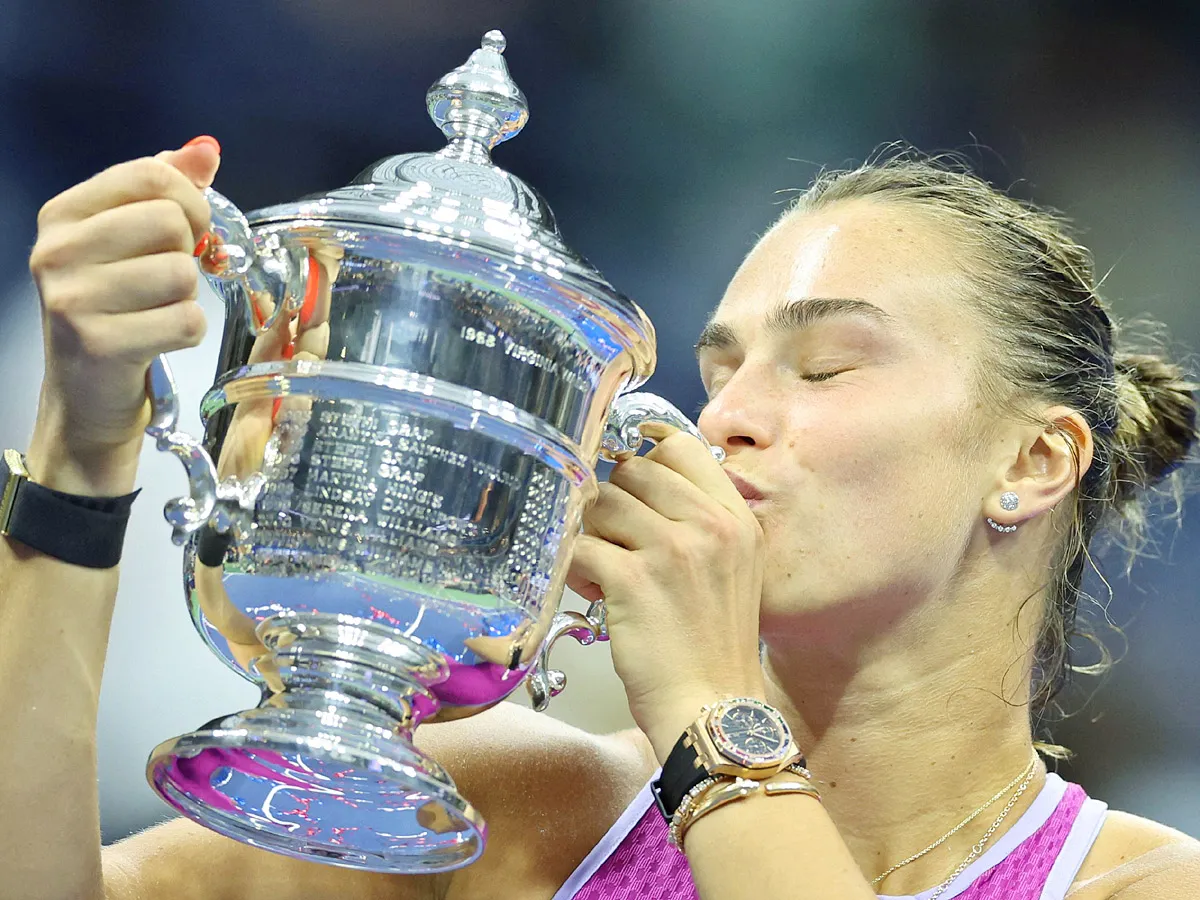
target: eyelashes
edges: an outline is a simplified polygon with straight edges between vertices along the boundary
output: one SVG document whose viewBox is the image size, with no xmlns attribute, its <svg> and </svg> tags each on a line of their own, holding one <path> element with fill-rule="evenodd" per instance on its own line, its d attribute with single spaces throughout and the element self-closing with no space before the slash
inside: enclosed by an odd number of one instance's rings
<svg viewBox="0 0 1200 900">
<path fill-rule="evenodd" d="M 816 383 L 827 381 L 850 370 L 834 370 L 832 371 L 807 373 L 800 376 L 803 380 Z"/>
<path fill-rule="evenodd" d="M 845 368 L 825 371 L 802 373 L 797 376 L 802 380 L 808 383 L 817 384 L 827 382 L 841 375 L 851 372 L 854 368 Z M 700 402 L 696 407 L 693 413 L 693 417 L 698 418 L 709 404 L 713 401 L 724 387 L 725 382 L 721 382 L 706 389 L 707 399 Z"/>
</svg>

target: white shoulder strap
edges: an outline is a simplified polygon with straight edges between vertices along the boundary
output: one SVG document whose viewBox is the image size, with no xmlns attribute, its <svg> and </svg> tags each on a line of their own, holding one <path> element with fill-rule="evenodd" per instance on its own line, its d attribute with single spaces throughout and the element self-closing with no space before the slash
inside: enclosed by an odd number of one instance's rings
<svg viewBox="0 0 1200 900">
<path fill-rule="evenodd" d="M 1088 798 L 1084 803 L 1050 872 L 1039 900 L 1063 900 L 1104 824 L 1107 812 L 1107 803 Z"/>
</svg>

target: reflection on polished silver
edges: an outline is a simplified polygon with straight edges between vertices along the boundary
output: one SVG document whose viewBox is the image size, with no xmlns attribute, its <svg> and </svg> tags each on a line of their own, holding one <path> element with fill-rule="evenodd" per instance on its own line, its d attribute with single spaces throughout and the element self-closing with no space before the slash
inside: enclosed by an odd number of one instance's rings
<svg viewBox="0 0 1200 900">
<path fill-rule="evenodd" d="M 244 214 L 227 198 L 208 187 L 205 192 L 211 211 L 211 227 L 196 256 L 200 270 L 223 289 L 236 288 L 242 297 L 255 297 L 257 301 L 241 303 L 249 334 L 256 335 L 274 328 L 280 314 L 298 312 L 307 288 L 308 253 L 303 245 L 283 240 L 279 234 L 254 235 Z M 199 528 L 209 525 L 222 533 L 235 526 L 246 528 L 262 478 L 256 474 L 246 485 L 233 478 L 217 483 L 216 467 L 202 443 L 177 429 L 179 404 L 174 379 L 165 357 L 154 359 L 147 373 L 147 389 L 153 413 L 146 432 L 156 440 L 158 449 L 175 454 L 182 462 L 188 475 L 189 495 L 168 501 L 163 513 L 173 527 L 172 540 L 179 545 Z"/>
<path fill-rule="evenodd" d="M 211 210 L 211 228 L 197 257 L 199 267 L 204 274 L 227 287 L 236 285 L 245 296 L 257 296 L 257 304 L 243 304 L 247 326 L 252 334 L 271 329 L 280 313 L 297 312 L 305 294 L 309 263 L 307 250 L 301 243 L 289 240 L 284 233 L 255 234 L 243 213 L 229 200 L 211 188 L 204 191 Z"/>
<path fill-rule="evenodd" d="M 645 440 L 657 442 L 673 431 L 684 431 L 703 443 L 718 462 L 724 462 L 726 452 L 720 447 L 710 445 L 694 424 L 675 407 L 663 398 L 647 393 L 632 393 L 618 398 L 610 410 L 601 451 L 604 456 L 615 461 L 635 454 Z"/>
<path fill-rule="evenodd" d="M 565 690 L 567 680 L 566 673 L 549 667 L 549 656 L 557 640 L 564 636 L 569 636 L 586 646 L 598 640 L 605 641 L 609 639 L 604 601 L 600 599 L 591 603 L 586 613 L 569 610 L 558 613 L 554 618 L 548 636 L 539 654 L 538 661 L 526 680 L 526 687 L 535 710 L 541 712 L 548 707 L 550 699 Z"/>
<path fill-rule="evenodd" d="M 1016 531 L 1018 527 L 1017 525 L 1002 525 L 993 520 L 991 517 L 987 517 L 986 520 L 990 527 L 999 532 L 1004 533 L 1011 533 Z"/>
<path fill-rule="evenodd" d="M 603 605 L 555 616 L 583 509 L 595 492 L 598 457 L 620 458 L 675 428 L 700 436 L 678 409 L 635 391 L 655 368 L 654 330 L 646 315 L 565 244 L 549 209 L 533 188 L 491 163 L 491 148 L 518 133 L 528 117 L 528 103 L 507 72 L 503 35 L 491 31 L 467 62 L 432 85 L 426 107 L 449 141 L 439 152 L 397 155 L 373 164 L 348 187 L 244 216 L 220 194 L 208 193 L 214 223 L 197 261 L 228 307 L 215 382 L 202 401 L 203 442 L 177 431 L 178 400 L 165 360 L 156 361 L 148 376 L 155 441 L 184 462 L 191 491 L 166 509 L 177 540 L 183 541 L 188 612 L 213 653 L 263 690 L 258 707 L 222 717 L 154 749 L 146 771 L 151 784 L 176 810 L 223 834 L 282 854 L 381 872 L 435 872 L 465 865 L 480 857 L 487 825 L 445 770 L 413 745 L 420 723 L 469 716 L 506 698 L 527 677 L 541 707 L 566 681 L 548 666 L 549 647 L 564 633 L 586 642 L 606 639 Z"/>
<path fill-rule="evenodd" d="M 179 405 L 173 376 L 165 358 L 160 356 L 153 360 L 147 372 L 147 391 L 151 401 L 151 417 L 145 431 L 156 440 L 157 449 L 176 455 L 184 465 L 189 481 L 189 495 L 168 501 L 164 509 L 164 516 L 173 527 L 172 540 L 180 545 L 198 529 L 208 525 L 222 534 L 232 529 L 242 533 L 249 529 L 249 518 L 263 482 L 262 476 L 256 473 L 244 483 L 235 477 L 218 483 L 215 466 L 200 441 L 178 429 Z"/>
</svg>

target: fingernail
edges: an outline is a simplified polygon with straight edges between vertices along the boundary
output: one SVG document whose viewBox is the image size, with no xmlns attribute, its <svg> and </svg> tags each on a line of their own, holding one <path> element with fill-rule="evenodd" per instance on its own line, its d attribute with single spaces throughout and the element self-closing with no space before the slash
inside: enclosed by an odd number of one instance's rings
<svg viewBox="0 0 1200 900">
<path fill-rule="evenodd" d="M 275 423 L 282 405 L 282 398 L 275 398 L 273 402 L 271 419 L 273 426 Z"/>
<path fill-rule="evenodd" d="M 299 320 L 301 327 L 307 327 L 315 310 L 317 296 L 319 284 L 318 265 L 314 257 L 310 255 L 307 260 L 308 266 L 305 289 L 305 295 L 299 315 Z"/>
<path fill-rule="evenodd" d="M 193 255 L 198 258 L 202 256 L 208 249 L 212 239 L 212 234 L 206 231 L 194 248 Z"/>
<path fill-rule="evenodd" d="M 209 135 L 201 135 L 192 139 L 183 145 L 184 148 L 206 143 L 211 145 L 218 154 L 221 155 L 221 147 L 217 139 Z"/>
<path fill-rule="evenodd" d="M 295 346 L 294 342 L 290 341 L 282 348 L 282 359 L 287 360 L 293 359 L 295 351 Z"/>
</svg>

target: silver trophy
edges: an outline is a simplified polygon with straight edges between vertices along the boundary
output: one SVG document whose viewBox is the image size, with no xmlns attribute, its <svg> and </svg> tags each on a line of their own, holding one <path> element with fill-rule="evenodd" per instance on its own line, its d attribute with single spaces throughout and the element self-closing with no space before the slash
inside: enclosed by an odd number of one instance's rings
<svg viewBox="0 0 1200 900">
<path fill-rule="evenodd" d="M 203 442 L 177 431 L 178 400 L 165 360 L 156 360 L 147 378 L 154 414 L 148 433 L 185 463 L 191 491 L 164 510 L 184 556 L 185 590 L 193 622 L 214 653 L 263 689 L 258 707 L 220 718 L 154 749 L 146 771 L 153 788 L 179 812 L 229 837 L 291 856 L 382 872 L 433 872 L 468 865 L 484 851 L 487 825 L 440 765 L 412 745 L 420 723 L 461 718 L 494 705 L 525 681 L 539 709 L 564 685 L 545 657 L 564 633 L 586 642 L 606 638 L 602 603 L 583 614 L 557 612 L 583 509 L 595 492 L 598 457 L 619 458 L 672 428 L 699 434 L 680 412 L 653 395 L 627 393 L 651 375 L 655 361 L 654 329 L 644 313 L 563 242 L 550 211 L 535 190 L 490 162 L 491 148 L 518 133 L 528 118 L 526 100 L 506 71 L 503 36 L 493 30 L 465 64 L 439 80 L 427 93 L 428 112 L 449 140 L 439 153 L 398 155 L 373 165 L 346 188 L 244 216 L 227 199 L 209 190 L 213 229 L 197 257 L 228 307 L 216 382 L 202 400 Z"/>
</svg>

